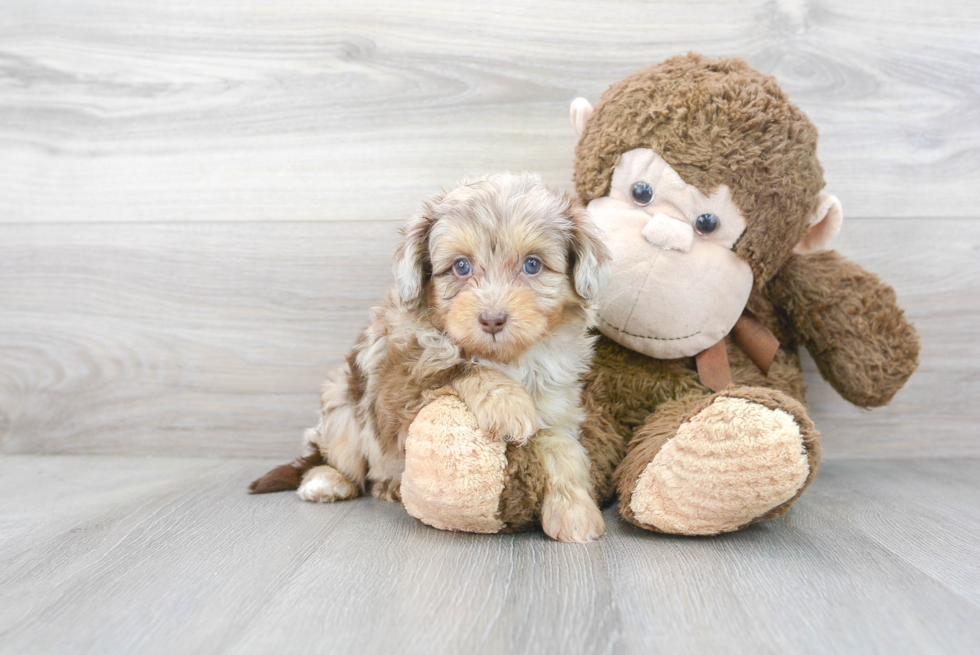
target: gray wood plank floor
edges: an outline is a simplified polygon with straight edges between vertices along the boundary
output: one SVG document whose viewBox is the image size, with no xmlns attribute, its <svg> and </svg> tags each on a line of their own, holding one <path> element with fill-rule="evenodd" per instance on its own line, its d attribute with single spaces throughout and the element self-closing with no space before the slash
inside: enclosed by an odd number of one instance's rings
<svg viewBox="0 0 980 655">
<path fill-rule="evenodd" d="M 485 536 L 441 532 L 416 523 L 397 505 L 366 498 L 333 505 L 312 505 L 286 493 L 250 498 L 244 485 L 271 463 L 266 461 L 152 457 L 0 456 L 0 653 L 268 653 L 564 653 L 735 652 L 758 653 L 976 653 L 980 647 L 980 460 L 835 461 L 826 464 L 811 490 L 785 518 L 732 535 L 706 539 L 666 537 L 631 528 L 607 509 L 608 536 L 588 546 L 556 544 L 539 533 Z"/>
</svg>

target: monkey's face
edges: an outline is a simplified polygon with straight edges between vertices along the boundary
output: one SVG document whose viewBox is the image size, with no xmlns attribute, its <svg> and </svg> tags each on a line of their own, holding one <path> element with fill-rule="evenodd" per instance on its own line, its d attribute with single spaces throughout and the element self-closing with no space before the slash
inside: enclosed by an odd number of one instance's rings
<svg viewBox="0 0 980 655">
<path fill-rule="evenodd" d="M 732 200 L 728 187 L 723 185 L 707 196 L 685 182 L 653 149 L 636 149 L 624 153 L 613 175 L 609 196 L 590 201 L 587 212 L 604 232 L 614 262 L 606 290 L 598 298 L 599 328 L 606 336 L 629 348 L 662 360 L 694 355 L 716 344 L 731 330 L 746 305 L 753 283 L 752 268 L 731 250 L 746 228 L 746 220 Z"/>
</svg>

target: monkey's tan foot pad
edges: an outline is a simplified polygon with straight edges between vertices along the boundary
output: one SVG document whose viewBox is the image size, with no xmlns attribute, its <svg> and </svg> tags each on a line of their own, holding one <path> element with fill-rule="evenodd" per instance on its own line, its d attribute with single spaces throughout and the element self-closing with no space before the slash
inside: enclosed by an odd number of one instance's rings
<svg viewBox="0 0 980 655">
<path fill-rule="evenodd" d="M 409 428 L 406 444 L 406 462 L 401 486 L 402 502 L 409 514 L 426 524 L 440 529 L 481 533 L 496 533 L 505 527 L 498 511 L 505 481 L 506 443 L 489 435 L 478 427 L 476 417 L 458 397 L 445 395 L 437 398 L 422 409 Z"/>
<path fill-rule="evenodd" d="M 806 482 L 810 469 L 801 431 L 793 416 L 783 410 L 770 408 L 742 398 L 721 396 L 680 426 L 676 435 L 664 445 L 638 478 L 630 500 L 630 507 L 637 522 L 667 533 L 691 535 L 710 535 L 736 530 L 792 499 Z"/>
</svg>

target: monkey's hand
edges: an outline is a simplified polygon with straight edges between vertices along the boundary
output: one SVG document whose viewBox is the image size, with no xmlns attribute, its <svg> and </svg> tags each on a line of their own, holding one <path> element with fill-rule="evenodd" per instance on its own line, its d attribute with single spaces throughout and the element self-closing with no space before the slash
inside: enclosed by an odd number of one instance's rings
<svg viewBox="0 0 980 655">
<path fill-rule="evenodd" d="M 452 385 L 463 401 L 475 415 L 480 428 L 508 442 L 523 445 L 538 431 L 539 425 L 536 408 L 532 399 L 524 387 L 502 373 L 491 369 L 477 368 L 457 379 Z"/>
<path fill-rule="evenodd" d="M 862 407 L 872 407 L 886 405 L 908 379 L 918 364 L 919 341 L 915 330 L 897 304 L 895 291 L 876 276 L 831 250 L 807 255 L 794 255 L 769 284 L 769 298 L 788 315 L 795 335 L 809 350 L 823 377 L 849 402 Z"/>
</svg>

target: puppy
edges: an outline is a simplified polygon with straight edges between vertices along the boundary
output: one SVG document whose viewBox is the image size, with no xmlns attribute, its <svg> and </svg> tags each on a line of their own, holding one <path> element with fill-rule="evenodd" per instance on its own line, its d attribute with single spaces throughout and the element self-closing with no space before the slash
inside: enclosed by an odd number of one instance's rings
<svg viewBox="0 0 980 655">
<path fill-rule="evenodd" d="M 544 186 L 536 175 L 497 174 L 463 185 L 425 202 L 420 212 L 403 227 L 394 265 L 396 288 L 390 291 L 340 367 L 322 387 L 320 425 L 305 432 L 306 456 L 271 471 L 250 485 L 252 494 L 296 488 L 304 500 L 326 502 L 353 498 L 366 490 L 385 500 L 398 500 L 409 426 L 423 405 L 440 393 L 455 393 L 475 415 L 480 427 L 500 439 L 522 445 L 533 439 L 548 476 L 542 510 L 542 527 L 549 536 L 562 541 L 583 542 L 598 538 L 604 531 L 603 518 L 593 498 L 588 456 L 578 441 L 583 414 L 580 404 L 583 377 L 592 358 L 591 303 L 604 283 L 609 255 L 578 201 Z"/>
</svg>

